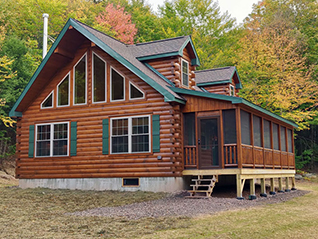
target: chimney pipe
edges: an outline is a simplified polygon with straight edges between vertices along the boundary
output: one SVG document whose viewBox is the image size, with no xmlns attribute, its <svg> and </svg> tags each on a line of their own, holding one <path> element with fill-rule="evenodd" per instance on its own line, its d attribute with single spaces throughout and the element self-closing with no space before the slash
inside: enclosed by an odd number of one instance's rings
<svg viewBox="0 0 318 239">
<path fill-rule="evenodd" d="M 43 59 L 44 59 L 47 53 L 47 46 L 48 30 L 48 20 L 49 14 L 45 13 L 43 15 L 44 26 L 43 27 Z"/>
</svg>

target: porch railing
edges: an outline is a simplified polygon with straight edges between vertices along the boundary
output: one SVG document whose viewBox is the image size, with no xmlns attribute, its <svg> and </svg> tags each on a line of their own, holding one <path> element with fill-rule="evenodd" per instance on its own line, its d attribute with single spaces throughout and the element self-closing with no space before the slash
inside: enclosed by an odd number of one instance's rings
<svg viewBox="0 0 318 239">
<path fill-rule="evenodd" d="M 184 149 L 185 166 L 185 167 L 190 168 L 196 168 L 197 166 L 196 146 L 185 146 Z"/>
<path fill-rule="evenodd" d="M 227 167 L 233 167 L 238 165 L 237 158 L 237 144 L 224 144 L 224 166 Z"/>
</svg>

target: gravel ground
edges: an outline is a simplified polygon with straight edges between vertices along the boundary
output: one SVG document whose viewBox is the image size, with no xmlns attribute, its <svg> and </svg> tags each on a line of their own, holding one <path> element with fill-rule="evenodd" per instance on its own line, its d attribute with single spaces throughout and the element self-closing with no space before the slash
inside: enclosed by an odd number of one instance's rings
<svg viewBox="0 0 318 239">
<path fill-rule="evenodd" d="M 129 219 L 138 219 L 146 217 L 150 217 L 181 216 L 192 217 L 200 215 L 209 215 L 222 211 L 254 207 L 265 204 L 269 204 L 287 201 L 295 197 L 302 196 L 310 192 L 301 190 L 297 190 L 286 193 L 279 193 L 275 195 L 268 195 L 268 197 L 259 197 L 255 200 L 237 200 L 236 198 L 214 197 L 207 199 L 186 199 L 187 192 L 179 192 L 178 194 L 170 195 L 163 199 L 139 203 L 116 207 L 105 207 L 93 209 L 85 211 L 71 213 L 67 215 L 86 216 L 118 217 L 125 217 Z"/>
</svg>

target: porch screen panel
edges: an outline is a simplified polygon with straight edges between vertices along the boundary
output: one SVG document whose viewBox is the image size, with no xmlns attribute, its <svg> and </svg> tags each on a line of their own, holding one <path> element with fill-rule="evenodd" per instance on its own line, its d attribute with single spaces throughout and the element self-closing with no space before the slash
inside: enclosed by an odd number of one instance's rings
<svg viewBox="0 0 318 239">
<path fill-rule="evenodd" d="M 241 117 L 241 136 L 242 144 L 252 145 L 251 144 L 251 129 L 250 124 L 251 122 L 250 117 L 250 113 L 246 112 L 242 110 L 241 111 L 240 113 Z"/>
<path fill-rule="evenodd" d="M 273 126 L 273 146 L 275 150 L 279 150 L 279 138 L 278 133 L 279 127 L 278 125 L 274 123 Z"/>
<path fill-rule="evenodd" d="M 280 132 L 281 146 L 281 151 L 286 151 L 286 136 L 285 131 L 286 133 L 286 128 L 281 126 L 280 128 Z"/>
<path fill-rule="evenodd" d="M 264 147 L 270 149 L 271 147 L 271 132 L 270 121 L 266 120 L 263 121 L 264 127 L 263 126 L 264 132 Z"/>
<path fill-rule="evenodd" d="M 253 133 L 254 145 L 257 146 L 262 147 L 262 143 L 261 138 L 262 137 L 261 130 L 261 118 L 257 116 L 254 115 L 253 118 Z"/>
<path fill-rule="evenodd" d="M 195 145 L 196 140 L 195 133 L 195 113 L 185 113 L 184 116 L 184 145 L 192 146 Z"/>
<path fill-rule="evenodd" d="M 293 152 L 293 147 L 292 149 L 293 145 L 292 147 L 293 132 L 291 129 L 287 129 L 287 136 L 288 148 L 288 152 L 292 152 L 291 153 Z"/>
<path fill-rule="evenodd" d="M 223 113 L 223 122 L 224 140 L 224 144 L 234 144 L 237 142 L 236 127 L 236 118 L 235 111 L 234 109 L 232 110 L 224 110 Z"/>
</svg>

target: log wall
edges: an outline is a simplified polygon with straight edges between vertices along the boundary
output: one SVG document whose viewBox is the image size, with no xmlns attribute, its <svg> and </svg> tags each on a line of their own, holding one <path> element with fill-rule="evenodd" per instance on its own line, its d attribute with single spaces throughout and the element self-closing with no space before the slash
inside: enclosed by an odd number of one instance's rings
<svg viewBox="0 0 318 239">
<path fill-rule="evenodd" d="M 17 177 L 22 179 L 43 178 L 79 178 L 102 177 L 147 177 L 180 176 L 183 166 L 181 144 L 181 115 L 179 106 L 164 102 L 163 96 L 107 54 L 96 47 L 91 47 L 90 42 L 81 46 L 72 62 L 57 72 L 48 85 L 39 90 L 38 98 L 23 112 L 23 117 L 17 122 L 17 162 L 16 173 Z M 102 155 L 102 120 L 106 118 L 142 115 L 156 115 L 160 115 L 160 153 L 154 153 L 110 154 Z M 29 142 L 29 126 L 35 124 L 59 122 L 77 121 L 77 156 L 28 158 Z M 92 103 L 92 50 L 107 62 L 107 103 Z M 73 105 L 73 65 L 87 52 L 88 79 L 87 83 L 88 97 L 86 105 Z M 112 67 L 125 77 L 125 101 L 110 102 L 110 67 Z M 56 97 L 57 85 L 71 71 L 70 98 L 70 106 L 64 107 L 56 107 Z M 129 80 L 145 93 L 145 99 L 129 100 Z M 41 103 L 50 93 L 54 88 L 54 107 L 49 109 L 40 109 Z M 158 156 L 162 157 L 159 161 Z"/>
</svg>

